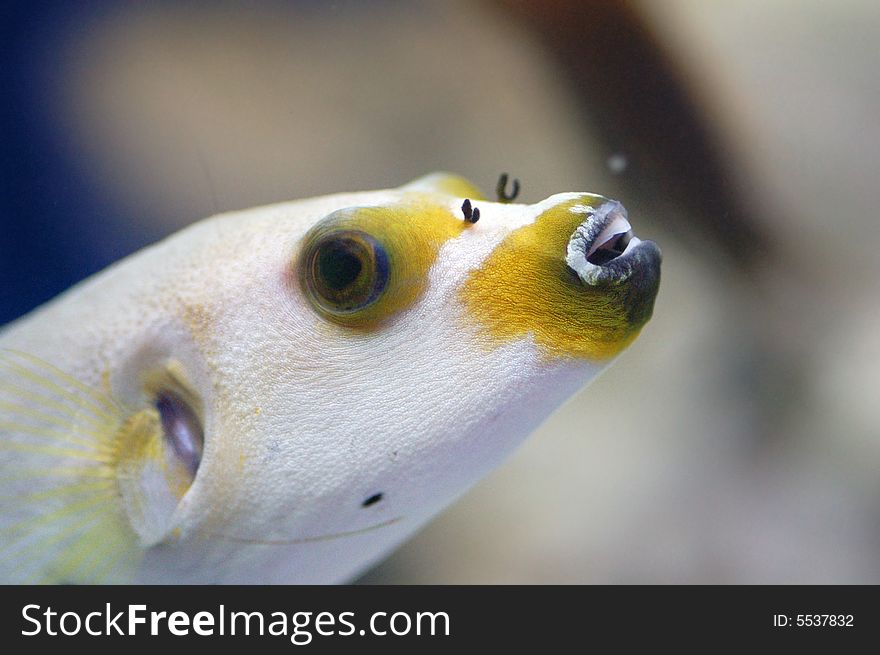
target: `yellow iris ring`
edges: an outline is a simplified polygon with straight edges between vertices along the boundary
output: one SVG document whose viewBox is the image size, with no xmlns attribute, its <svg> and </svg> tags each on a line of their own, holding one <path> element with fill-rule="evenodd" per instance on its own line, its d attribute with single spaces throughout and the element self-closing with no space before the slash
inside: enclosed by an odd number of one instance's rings
<svg viewBox="0 0 880 655">
<path fill-rule="evenodd" d="M 627 285 L 592 287 L 583 284 L 565 262 L 567 246 L 572 234 L 585 218 L 583 211 L 571 211 L 576 207 L 601 205 L 607 199 L 591 194 L 584 194 L 555 206 L 541 214 L 533 223 L 513 231 L 469 277 L 461 290 L 461 298 L 470 315 L 482 325 L 490 347 L 531 336 L 547 356 L 602 361 L 615 356 L 635 339 L 642 325 L 631 325 L 626 308 Z"/>
<path fill-rule="evenodd" d="M 334 212 L 313 227 L 305 237 L 297 263 L 301 288 L 320 314 L 330 321 L 347 327 L 369 330 L 377 327 L 419 298 L 427 286 L 427 273 L 435 261 L 440 248 L 448 239 L 458 236 L 469 225 L 450 211 L 448 198 L 438 194 L 412 192 L 395 205 L 348 208 Z M 387 263 L 387 279 L 381 292 L 367 304 L 360 307 L 334 303 L 332 297 L 320 292 L 323 283 L 316 277 L 317 269 L 315 257 L 321 245 L 339 238 L 352 239 L 359 239 L 365 253 L 372 249 L 364 246 L 368 239 L 381 248 Z M 361 270 L 352 293 L 352 299 L 374 286 L 377 260 L 374 254 L 360 259 Z"/>
</svg>

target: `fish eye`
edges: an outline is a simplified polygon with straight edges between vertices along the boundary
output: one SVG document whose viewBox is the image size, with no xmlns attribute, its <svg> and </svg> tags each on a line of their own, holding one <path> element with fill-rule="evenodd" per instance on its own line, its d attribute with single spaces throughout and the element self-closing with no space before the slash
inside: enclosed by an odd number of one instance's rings
<svg viewBox="0 0 880 655">
<path fill-rule="evenodd" d="M 162 428 L 164 441 L 178 461 L 187 471 L 192 479 L 196 475 L 201 461 L 204 443 L 204 438 L 202 426 L 192 407 L 178 395 L 169 390 L 161 390 L 156 394 L 154 405 L 159 415 Z"/>
<path fill-rule="evenodd" d="M 304 254 L 301 272 L 306 292 L 319 309 L 331 317 L 342 318 L 369 307 L 380 298 L 388 283 L 389 277 L 389 264 L 387 252 L 379 242 L 367 233 L 357 230 L 338 230 L 321 236 L 308 246 Z"/>
</svg>

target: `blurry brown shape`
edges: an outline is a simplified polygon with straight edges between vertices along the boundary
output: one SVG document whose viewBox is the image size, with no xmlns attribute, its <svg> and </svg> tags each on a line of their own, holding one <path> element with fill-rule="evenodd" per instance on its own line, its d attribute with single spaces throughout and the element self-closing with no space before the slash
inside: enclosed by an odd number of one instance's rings
<svg viewBox="0 0 880 655">
<path fill-rule="evenodd" d="M 607 146 L 610 169 L 626 167 L 628 173 L 620 181 L 646 200 L 656 198 L 688 210 L 683 214 L 662 211 L 658 217 L 669 229 L 693 245 L 693 236 L 701 237 L 747 270 L 771 250 L 770 237 L 762 228 L 759 220 L 741 199 L 713 130 L 675 65 L 634 4 L 623 0 L 497 0 L 498 4 L 540 37 L 545 47 L 558 59 L 587 115 L 600 127 L 594 132 Z"/>
</svg>

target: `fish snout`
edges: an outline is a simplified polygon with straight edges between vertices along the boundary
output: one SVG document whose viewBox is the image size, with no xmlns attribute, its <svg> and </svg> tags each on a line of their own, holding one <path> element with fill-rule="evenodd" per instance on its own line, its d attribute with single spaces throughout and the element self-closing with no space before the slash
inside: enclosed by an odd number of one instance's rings
<svg viewBox="0 0 880 655">
<path fill-rule="evenodd" d="M 659 285 L 661 256 L 656 243 L 636 238 L 623 206 L 619 202 L 591 193 L 565 193 L 553 196 L 533 206 L 535 216 L 532 222 L 513 230 L 494 250 L 479 269 L 471 273 L 462 292 L 472 315 L 477 317 L 499 342 L 528 338 L 552 356 L 607 362 L 631 343 L 651 316 Z"/>
<path fill-rule="evenodd" d="M 585 287 L 599 291 L 606 287 L 615 287 L 618 292 L 622 291 L 625 298 L 625 307 L 631 326 L 641 326 L 650 318 L 659 284 L 662 256 L 659 247 L 652 241 L 639 239 L 634 233 L 624 206 L 617 201 L 608 199 L 596 204 L 579 204 L 569 208 L 571 213 L 582 214 L 584 218 L 571 235 L 566 248 L 565 260 L 569 269 L 574 272 Z"/>
</svg>

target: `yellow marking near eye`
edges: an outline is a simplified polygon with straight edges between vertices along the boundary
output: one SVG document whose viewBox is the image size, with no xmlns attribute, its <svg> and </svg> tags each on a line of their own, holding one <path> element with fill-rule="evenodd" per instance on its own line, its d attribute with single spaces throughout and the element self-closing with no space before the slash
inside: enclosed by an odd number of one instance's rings
<svg viewBox="0 0 880 655">
<path fill-rule="evenodd" d="M 606 360 L 617 354 L 635 339 L 640 327 L 629 324 L 622 290 L 607 286 L 599 288 L 584 285 L 565 263 L 567 246 L 572 234 L 585 218 L 583 212 L 571 211 L 574 206 L 604 202 L 603 198 L 584 195 L 543 212 L 533 223 L 513 231 L 495 249 L 480 268 L 471 273 L 460 293 L 468 314 L 484 328 L 490 347 L 532 336 L 537 344 L 548 357 Z"/>
<path fill-rule="evenodd" d="M 299 268 L 305 264 L 303 254 L 309 252 L 309 246 L 328 235 L 345 230 L 365 232 L 384 248 L 388 258 L 389 275 L 385 290 L 377 300 L 363 309 L 344 314 L 322 312 L 329 320 L 352 328 L 372 329 L 414 302 L 423 292 L 427 284 L 427 274 L 434 262 L 441 247 L 446 241 L 459 235 L 468 226 L 461 218 L 453 215 L 443 196 L 426 193 L 409 193 L 396 205 L 352 208 L 336 212 L 310 230 L 304 239 L 297 262 Z M 312 275 L 312 271 L 308 267 L 299 269 L 297 276 Z M 319 311 L 323 310 L 314 303 Z"/>
</svg>

